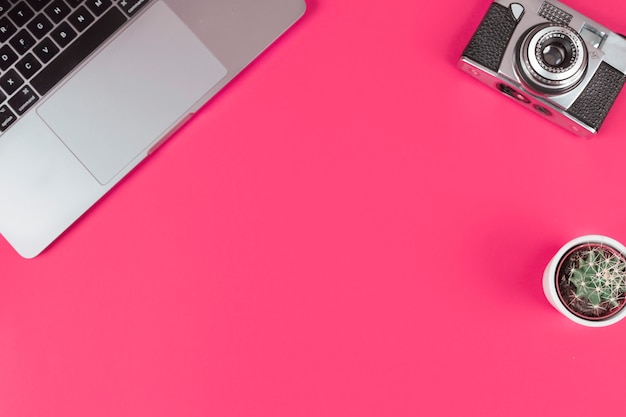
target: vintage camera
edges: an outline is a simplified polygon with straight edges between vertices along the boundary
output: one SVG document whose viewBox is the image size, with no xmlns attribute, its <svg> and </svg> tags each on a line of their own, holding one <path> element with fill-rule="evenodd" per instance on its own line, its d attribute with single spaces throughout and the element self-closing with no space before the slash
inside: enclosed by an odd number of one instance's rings
<svg viewBox="0 0 626 417">
<path fill-rule="evenodd" d="M 595 22 L 557 1 L 529 0 L 514 1 L 497 0 L 492 3 L 483 19 L 459 60 L 459 67 L 484 83 L 511 97 L 526 107 L 549 119 L 573 133 L 583 136 L 596 134 L 626 81 L 626 38 Z"/>
</svg>

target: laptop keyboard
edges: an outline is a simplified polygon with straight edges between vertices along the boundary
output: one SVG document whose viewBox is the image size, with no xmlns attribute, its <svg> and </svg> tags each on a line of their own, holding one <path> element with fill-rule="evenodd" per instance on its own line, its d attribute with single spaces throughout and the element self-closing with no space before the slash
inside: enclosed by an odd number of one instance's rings
<svg viewBox="0 0 626 417">
<path fill-rule="evenodd" d="M 5 131 L 12 125 L 60 81 L 126 22 L 151 0 L 0 0 L 0 74 L 0 134 Z"/>
</svg>

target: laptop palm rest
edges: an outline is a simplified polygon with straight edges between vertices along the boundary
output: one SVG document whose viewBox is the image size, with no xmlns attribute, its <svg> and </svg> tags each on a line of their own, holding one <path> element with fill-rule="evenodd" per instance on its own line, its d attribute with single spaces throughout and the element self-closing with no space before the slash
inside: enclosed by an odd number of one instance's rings
<svg viewBox="0 0 626 417">
<path fill-rule="evenodd" d="M 132 161 L 141 156 L 156 141 L 189 112 L 190 108 L 226 75 L 226 69 L 184 23 L 163 2 L 157 2 L 134 22 L 56 92 L 37 110 L 40 117 L 101 184 L 107 184 Z"/>
</svg>

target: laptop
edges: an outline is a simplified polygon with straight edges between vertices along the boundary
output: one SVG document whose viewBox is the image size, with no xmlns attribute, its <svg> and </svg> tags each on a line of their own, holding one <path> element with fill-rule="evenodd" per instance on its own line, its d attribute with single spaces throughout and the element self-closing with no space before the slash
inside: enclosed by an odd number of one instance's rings
<svg viewBox="0 0 626 417">
<path fill-rule="evenodd" d="M 42 251 L 189 118 L 280 35 L 305 13 L 305 0 L 0 0 L 0 232 L 22 257 L 32 258 Z"/>
</svg>

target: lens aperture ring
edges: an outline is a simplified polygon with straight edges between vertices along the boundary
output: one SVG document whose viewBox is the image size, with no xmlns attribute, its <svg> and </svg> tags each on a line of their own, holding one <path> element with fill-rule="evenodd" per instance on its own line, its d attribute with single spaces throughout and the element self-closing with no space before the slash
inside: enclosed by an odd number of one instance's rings
<svg viewBox="0 0 626 417">
<path fill-rule="evenodd" d="M 570 90 L 580 83 L 586 71 L 588 62 L 587 51 L 584 42 L 578 33 L 569 27 L 548 23 L 532 27 L 518 43 L 518 72 L 531 88 L 544 93 L 559 94 Z"/>
<path fill-rule="evenodd" d="M 550 32 L 541 38 L 537 43 L 535 50 L 535 56 L 536 60 L 541 67 L 548 72 L 561 74 L 571 70 L 574 65 L 575 65 L 580 54 L 580 47 L 568 36 L 561 32 Z M 558 50 L 562 55 L 563 63 L 551 64 L 546 61 L 545 55 L 548 48 L 552 48 Z"/>
</svg>

